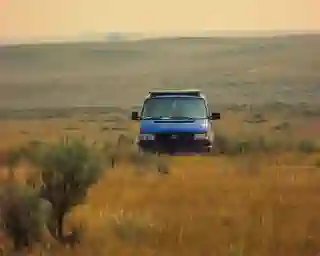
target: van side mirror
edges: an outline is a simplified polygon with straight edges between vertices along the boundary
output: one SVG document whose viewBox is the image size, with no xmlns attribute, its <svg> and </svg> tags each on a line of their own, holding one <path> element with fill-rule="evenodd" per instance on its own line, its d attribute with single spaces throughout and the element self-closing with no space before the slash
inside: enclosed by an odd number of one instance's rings
<svg viewBox="0 0 320 256">
<path fill-rule="evenodd" d="M 133 121 L 139 120 L 139 116 L 138 112 L 135 111 L 131 113 L 131 120 L 135 120 Z"/>
<path fill-rule="evenodd" d="M 221 117 L 220 113 L 216 112 L 212 112 L 214 113 L 211 113 L 210 120 L 217 120 L 221 119 Z"/>
</svg>

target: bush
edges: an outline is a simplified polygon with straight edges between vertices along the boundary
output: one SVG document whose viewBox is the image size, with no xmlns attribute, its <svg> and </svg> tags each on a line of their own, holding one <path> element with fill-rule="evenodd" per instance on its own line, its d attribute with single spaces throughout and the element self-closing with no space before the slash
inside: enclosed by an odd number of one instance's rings
<svg viewBox="0 0 320 256">
<path fill-rule="evenodd" d="M 15 250 L 20 250 L 26 247 L 31 247 L 37 242 L 41 241 L 45 223 L 46 214 L 44 209 L 42 206 L 41 201 L 35 191 L 25 186 L 21 186 L 11 184 L 2 188 L 0 196 L 0 206 L 1 226 L 8 237 L 12 239 Z"/>
<path fill-rule="evenodd" d="M 88 189 L 97 182 L 104 168 L 99 154 L 95 149 L 84 144 L 82 140 L 73 139 L 71 140 L 64 140 L 54 144 L 42 144 L 32 148 L 32 150 L 26 151 L 30 161 L 41 170 L 41 176 L 43 184 L 40 189 L 39 193 L 40 197 L 48 201 L 52 206 L 52 210 L 48 224 L 48 229 L 53 237 L 62 242 L 72 241 L 71 236 L 75 239 L 78 237 L 78 232 L 74 232 L 67 237 L 63 233 L 63 224 L 66 214 L 70 212 L 72 208 L 84 202 Z"/>
<path fill-rule="evenodd" d="M 312 153 L 320 151 L 320 149 L 315 142 L 307 140 L 304 140 L 298 143 L 298 150 L 301 152 L 305 153 L 309 154 L 307 153 Z"/>
<path fill-rule="evenodd" d="M 295 140 L 291 137 L 283 136 L 279 137 L 265 136 L 257 134 L 246 134 L 240 137 L 234 137 L 226 134 L 222 132 L 218 131 L 215 137 L 213 154 L 217 154 L 236 155 L 250 153 L 266 153 L 289 152 L 300 152 L 308 154 L 313 153 L 320 152 L 320 145 L 317 144 L 317 141 L 304 139 L 300 140 Z"/>
<path fill-rule="evenodd" d="M 213 152 L 218 154 L 222 153 L 223 154 L 232 154 L 236 153 L 236 150 L 233 143 L 232 145 L 232 143 L 231 139 L 224 135 L 217 133 L 215 136 L 214 147 Z"/>
<path fill-rule="evenodd" d="M 291 126 L 290 122 L 286 121 L 282 121 L 284 122 L 281 122 L 273 126 L 272 127 L 273 130 L 278 131 L 286 131 L 290 129 L 291 127 Z"/>
<path fill-rule="evenodd" d="M 233 155 L 243 154 L 255 151 L 259 151 L 263 148 L 260 147 L 265 145 L 263 144 L 265 143 L 263 139 L 254 140 L 244 139 L 238 140 L 235 138 L 230 138 L 226 136 L 221 134 L 217 134 L 215 138 L 214 147 L 214 153 L 220 153 L 224 154 Z"/>
<path fill-rule="evenodd" d="M 118 163 L 122 162 L 126 162 L 131 164 L 138 168 L 139 170 L 143 169 L 144 170 L 150 167 L 154 167 L 162 174 L 169 174 L 169 167 L 168 162 L 159 156 L 151 153 L 139 152 L 138 148 L 136 147 L 133 139 L 122 134 L 119 136 L 116 146 L 106 141 L 103 147 L 103 151 L 106 156 L 110 160 L 112 168 L 115 168 Z"/>
<path fill-rule="evenodd" d="M 269 140 L 262 136 L 253 136 L 255 137 L 236 139 L 238 138 L 232 138 L 220 133 L 218 133 L 215 137 L 213 153 L 216 154 L 220 154 L 235 155 L 251 153 L 265 153 L 279 151 L 281 150 L 286 151 L 291 149 L 290 144 L 283 142 L 278 142 Z"/>
<path fill-rule="evenodd" d="M 245 122 L 250 123 L 256 123 L 256 124 L 260 123 L 267 122 L 267 120 L 262 113 L 251 113 L 251 114 L 246 120 L 245 118 Z"/>
<path fill-rule="evenodd" d="M 14 169 L 18 164 L 20 160 L 21 154 L 21 153 L 19 149 L 14 149 L 9 152 L 8 151 L 8 156 L 6 160 L 6 164 L 8 168 L 9 175 L 8 179 L 11 181 L 15 180 L 14 179 Z"/>
<path fill-rule="evenodd" d="M 133 151 L 129 156 L 128 160 L 133 164 L 140 170 L 145 170 L 149 168 L 154 168 L 161 174 L 168 174 L 170 170 L 170 168 L 169 164 L 166 160 L 166 159 L 161 157 L 158 155 L 152 153 L 142 152 Z"/>
</svg>

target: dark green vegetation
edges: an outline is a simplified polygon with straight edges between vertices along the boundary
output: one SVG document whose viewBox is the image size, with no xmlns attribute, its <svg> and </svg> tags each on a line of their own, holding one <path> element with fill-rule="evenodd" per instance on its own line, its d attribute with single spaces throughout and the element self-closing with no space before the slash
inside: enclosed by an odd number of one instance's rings
<svg viewBox="0 0 320 256">
<path fill-rule="evenodd" d="M 38 171 L 38 175 L 28 175 L 27 186 L 18 185 L 13 181 L 14 175 L 11 175 L 10 183 L 7 189 L 3 191 L 1 203 L 1 218 L 7 234 L 13 239 L 15 249 L 19 250 L 25 246 L 29 247 L 41 239 L 43 232 L 43 228 L 46 226 L 52 237 L 63 243 L 74 243 L 78 241 L 79 237 L 79 230 L 74 230 L 71 234 L 65 235 L 63 231 L 63 225 L 65 216 L 70 212 L 72 208 L 80 204 L 84 203 L 88 189 L 98 181 L 105 167 L 100 159 L 94 147 L 89 147 L 79 139 L 70 141 L 66 140 L 55 144 L 37 143 L 32 143 L 26 147 L 10 152 L 9 163 L 12 172 L 22 159 L 24 159 L 31 163 L 34 169 Z M 44 213 L 41 202 L 46 202 L 49 207 Z"/>
<path fill-rule="evenodd" d="M 19 251 L 25 247 L 32 248 L 36 242 L 40 242 L 44 232 L 43 231 L 46 219 L 45 218 L 46 214 L 45 209 L 41 206 L 41 202 L 35 191 L 28 187 L 13 183 L 14 184 L 7 184 L 3 183 L 1 186 L 0 209 L 1 209 L 1 227 L 5 234 L 13 240 L 14 249 Z"/>
<path fill-rule="evenodd" d="M 100 149 L 97 144 L 89 145 L 84 141 L 78 138 L 71 138 L 67 137 L 55 143 L 46 143 L 38 141 L 31 142 L 26 145 L 10 151 L 6 163 L 10 172 L 7 182 L 2 181 L 0 195 L 0 209 L 1 229 L 13 242 L 14 249 L 19 251 L 26 247 L 30 249 L 38 242 L 43 241 L 45 230 L 57 241 L 65 245 L 74 246 L 80 242 L 83 229 L 76 227 L 68 234 L 64 234 L 64 221 L 67 215 L 77 206 L 85 203 L 88 190 L 102 178 L 105 170 L 111 167 L 115 168 L 115 164 L 122 160 L 128 160 L 137 166 L 145 169 L 147 165 L 156 165 L 160 173 L 168 173 L 168 166 L 165 161 L 160 161 L 151 156 L 142 156 L 136 152 L 132 151 L 126 154 L 124 149 L 119 148 L 115 149 L 106 144 Z M 28 172 L 24 185 L 16 182 L 15 171 L 17 167 L 22 161 L 29 163 L 33 167 Z M 123 142 L 128 149 L 128 143 Z"/>
</svg>

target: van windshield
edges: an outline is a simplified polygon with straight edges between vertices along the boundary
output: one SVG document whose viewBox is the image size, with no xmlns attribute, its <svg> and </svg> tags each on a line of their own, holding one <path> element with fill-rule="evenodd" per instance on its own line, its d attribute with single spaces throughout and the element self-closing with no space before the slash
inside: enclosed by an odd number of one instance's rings
<svg viewBox="0 0 320 256">
<path fill-rule="evenodd" d="M 196 98 L 182 97 L 176 98 L 172 97 L 164 98 L 166 97 L 161 98 L 155 98 L 147 99 L 144 104 L 141 117 L 144 119 L 152 119 L 165 118 L 180 119 L 178 118 L 185 119 L 185 118 L 200 119 L 207 118 L 207 110 L 205 100 L 201 98 Z"/>
</svg>

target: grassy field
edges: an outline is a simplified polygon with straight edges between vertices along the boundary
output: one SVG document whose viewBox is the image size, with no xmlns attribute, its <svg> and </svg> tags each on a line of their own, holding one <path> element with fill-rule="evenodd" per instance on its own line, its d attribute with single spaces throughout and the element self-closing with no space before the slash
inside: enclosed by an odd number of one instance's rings
<svg viewBox="0 0 320 256">
<path fill-rule="evenodd" d="M 29 45 L 0 47 L 0 108 L 13 107 L 66 107 L 78 105 L 109 105 L 127 108 L 140 103 L 148 90 L 156 88 L 200 88 L 207 94 L 212 104 L 245 104 L 278 102 L 295 104 L 300 103 L 319 104 L 319 99 L 320 35 L 306 35 L 304 36 L 288 36 L 269 38 L 250 38 L 162 39 L 133 42 L 113 43 L 77 43 L 50 45 Z"/>
<path fill-rule="evenodd" d="M 24 46 L 16 46 L 0 48 L 0 127 L 0 160 L 1 180 L 6 180 L 6 159 L 8 150 L 34 140 L 53 142 L 66 135 L 81 137 L 87 141 L 96 143 L 115 142 L 121 134 L 134 137 L 137 131 L 137 125 L 129 121 L 129 108 L 139 103 L 150 88 L 171 87 L 181 88 L 190 87 L 201 88 L 208 94 L 211 105 L 221 111 L 222 120 L 216 122 L 217 135 L 226 145 L 224 154 L 214 154 L 210 156 L 189 156 L 165 157 L 170 167 L 169 175 L 162 175 L 146 165 L 139 173 L 131 162 L 122 162 L 113 169 L 108 169 L 98 183 L 90 189 L 84 205 L 77 206 L 68 217 L 67 228 L 81 223 L 85 229 L 83 240 L 76 248 L 65 248 L 48 236 L 30 255 L 197 255 L 240 256 L 254 255 L 315 256 L 320 253 L 320 198 L 318 194 L 320 190 L 320 116 L 319 97 L 320 37 L 303 37 L 261 39 L 194 39 L 158 40 L 113 44 L 95 44 Z M 16 178 L 22 182 L 30 169 L 27 165 L 21 165 L 16 168 Z M 68 108 L 70 105 L 110 105 L 114 108 Z M 1 235 L 0 246 L 6 253 L 10 245 L 8 237 Z M 19 110 L 7 110 L 22 107 L 43 109 Z M 54 110 L 45 107 L 60 107 Z"/>
<path fill-rule="evenodd" d="M 270 143 L 242 154 L 228 153 L 206 157 L 196 156 L 167 158 L 171 169 L 169 175 L 163 176 L 146 166 L 143 172 L 137 172 L 132 164 L 124 162 L 114 169 L 109 169 L 101 180 L 91 188 L 85 204 L 74 208 L 66 223 L 85 226 L 84 238 L 79 247 L 68 249 L 47 238 L 48 249 L 38 249 L 50 255 L 225 255 L 316 255 L 320 249 L 320 219 L 318 215 L 320 170 L 320 150 L 316 147 L 319 136 L 319 121 L 312 134 L 310 126 L 305 126 L 306 120 L 316 125 L 317 116 L 298 115 L 291 119 L 285 119 L 283 115 L 267 111 L 257 121 L 250 112 L 229 110 L 224 112 L 223 119 L 217 123 L 217 131 L 237 146 L 245 137 L 251 144 L 254 137 L 263 136 L 276 145 Z M 31 140 L 55 141 L 64 135 L 84 137 L 87 141 L 100 143 L 111 140 L 115 141 L 120 134 L 134 136 L 137 127 L 122 113 L 113 112 L 108 114 L 78 115 L 63 118 L 5 119 L 1 120 L 1 151 L 3 155 L 10 147 L 22 145 Z M 297 143 L 292 150 L 277 151 L 277 145 L 283 146 L 294 138 L 298 141 L 307 142 L 307 147 Z M 16 171 L 18 180 L 24 180 L 26 172 L 25 166 L 19 166 Z M 32 255 L 40 255 L 36 248 Z M 2 246 L 8 246 L 5 238 Z"/>
</svg>

